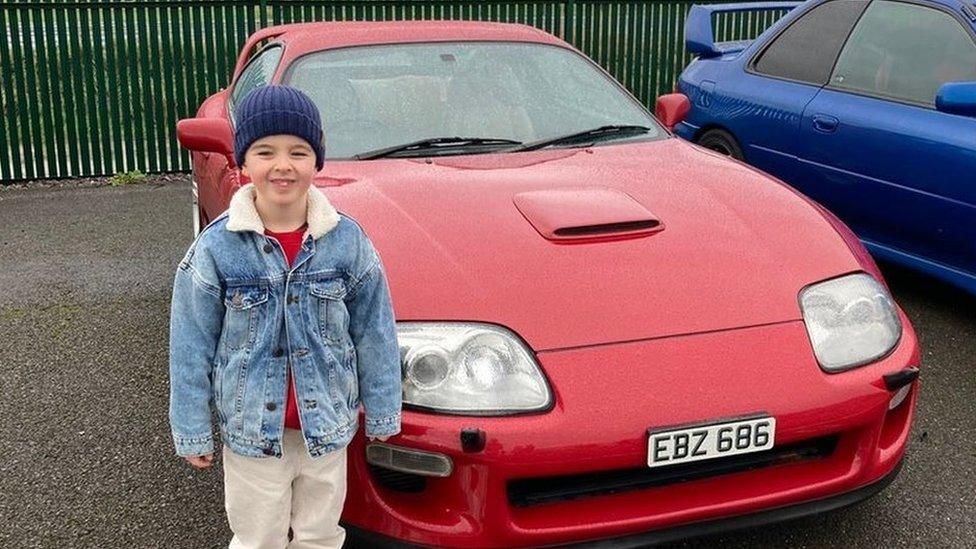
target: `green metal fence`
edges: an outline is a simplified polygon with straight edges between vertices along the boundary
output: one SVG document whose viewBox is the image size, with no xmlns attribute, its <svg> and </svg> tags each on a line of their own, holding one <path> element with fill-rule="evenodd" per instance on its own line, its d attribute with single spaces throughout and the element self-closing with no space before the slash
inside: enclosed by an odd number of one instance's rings
<svg viewBox="0 0 976 549">
<path fill-rule="evenodd" d="M 528 23 L 564 39 L 605 67 L 649 107 L 659 93 L 671 91 L 676 77 L 691 58 L 684 51 L 684 20 L 692 1 L 565 0 L 561 1 L 395 0 L 300 0 L 74 1 L 4 1 L 0 6 L 0 84 L 0 183 L 29 179 L 108 175 L 137 169 L 146 173 L 184 171 L 190 168 L 190 154 L 178 146 L 174 128 L 179 119 L 193 116 L 199 104 L 209 95 L 228 85 L 237 54 L 250 32 L 275 24 L 309 21 L 455 19 Z M 718 40 L 752 39 L 783 13 L 767 12 L 727 16 L 717 23 Z"/>
</svg>

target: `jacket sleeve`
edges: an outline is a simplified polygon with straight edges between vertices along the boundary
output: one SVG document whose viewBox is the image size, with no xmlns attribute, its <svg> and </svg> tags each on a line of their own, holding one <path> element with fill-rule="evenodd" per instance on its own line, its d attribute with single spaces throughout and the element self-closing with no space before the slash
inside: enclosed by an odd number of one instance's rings
<svg viewBox="0 0 976 549">
<path fill-rule="evenodd" d="M 214 451 L 210 406 L 212 394 L 212 369 L 224 316 L 224 307 L 221 288 L 208 253 L 195 249 L 195 241 L 178 267 L 174 282 L 170 319 L 170 396 L 169 419 L 177 455 L 184 456 L 204 455 Z"/>
<path fill-rule="evenodd" d="M 396 333 L 395 316 L 384 268 L 370 241 L 364 236 L 360 247 L 359 264 L 364 266 L 354 282 L 346 303 L 350 315 L 349 330 L 358 358 L 357 364 L 361 399 L 365 408 L 365 431 L 367 436 L 385 436 L 400 433 L 402 400 L 402 374 Z"/>
</svg>

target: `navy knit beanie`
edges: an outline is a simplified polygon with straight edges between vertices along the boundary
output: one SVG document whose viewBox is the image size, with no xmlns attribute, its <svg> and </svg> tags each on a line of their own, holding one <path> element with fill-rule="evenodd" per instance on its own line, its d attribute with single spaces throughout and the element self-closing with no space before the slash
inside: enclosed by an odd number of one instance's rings
<svg viewBox="0 0 976 549">
<path fill-rule="evenodd" d="M 270 135 L 283 134 L 295 135 L 306 140 L 314 151 L 316 156 L 316 169 L 321 171 L 325 158 L 322 127 L 319 110 L 306 94 L 295 88 L 283 85 L 266 85 L 258 88 L 248 93 L 235 110 L 236 126 L 234 148 L 235 159 L 238 166 L 243 165 L 245 153 L 254 141 Z"/>
</svg>

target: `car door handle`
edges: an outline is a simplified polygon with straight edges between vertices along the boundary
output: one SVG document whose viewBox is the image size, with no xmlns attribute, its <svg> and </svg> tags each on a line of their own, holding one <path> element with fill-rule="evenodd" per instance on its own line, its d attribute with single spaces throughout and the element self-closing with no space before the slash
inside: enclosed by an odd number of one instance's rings
<svg viewBox="0 0 976 549">
<path fill-rule="evenodd" d="M 827 115 L 817 114 L 812 117 L 814 130 L 824 133 L 832 133 L 837 129 L 839 121 L 837 118 Z"/>
</svg>

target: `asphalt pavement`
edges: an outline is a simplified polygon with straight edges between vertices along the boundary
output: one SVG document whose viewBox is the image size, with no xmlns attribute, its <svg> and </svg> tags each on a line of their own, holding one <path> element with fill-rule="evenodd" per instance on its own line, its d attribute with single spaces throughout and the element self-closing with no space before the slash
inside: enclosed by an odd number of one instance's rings
<svg viewBox="0 0 976 549">
<path fill-rule="evenodd" d="M 199 473 L 174 456 L 167 421 L 168 383 L 168 309 L 175 266 L 191 240 L 189 179 L 180 175 L 151 178 L 149 183 L 126 186 L 71 186 L 0 190 L 0 539 L 0 548 L 225 548 L 231 535 L 225 521 L 220 466 Z M 882 264 L 897 301 L 905 308 L 919 335 L 924 353 L 920 402 L 906 462 L 898 479 L 876 497 L 852 507 L 772 526 L 679 543 L 676 547 L 976 547 L 976 298 L 922 276 Z"/>
</svg>

